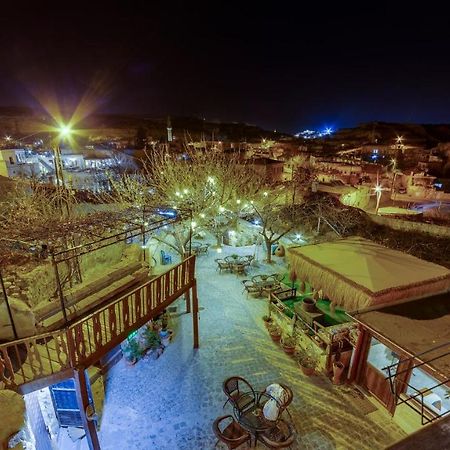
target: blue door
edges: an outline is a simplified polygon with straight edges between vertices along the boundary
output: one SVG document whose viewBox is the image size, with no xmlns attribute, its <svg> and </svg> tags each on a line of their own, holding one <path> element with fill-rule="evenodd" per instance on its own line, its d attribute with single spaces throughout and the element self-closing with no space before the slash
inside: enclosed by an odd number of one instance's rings
<svg viewBox="0 0 450 450">
<path fill-rule="evenodd" d="M 80 410 L 78 405 L 76 393 L 75 383 L 74 379 L 69 379 L 59 383 L 50 386 L 50 391 L 56 415 L 60 425 L 64 427 L 70 426 L 73 427 L 83 427 Z M 92 397 L 89 382 L 88 384 L 88 392 L 89 400 L 92 404 Z"/>
</svg>

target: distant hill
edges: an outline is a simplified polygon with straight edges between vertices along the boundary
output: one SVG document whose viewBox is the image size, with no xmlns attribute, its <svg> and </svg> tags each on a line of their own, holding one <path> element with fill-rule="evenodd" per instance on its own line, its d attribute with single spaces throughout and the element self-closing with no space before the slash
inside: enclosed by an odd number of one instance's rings
<svg viewBox="0 0 450 450">
<path fill-rule="evenodd" d="M 343 143 L 356 146 L 366 144 L 393 144 L 398 136 L 402 136 L 404 144 L 416 146 L 422 146 L 426 148 L 430 148 L 434 147 L 440 142 L 450 142 L 450 124 L 408 124 L 377 122 L 372 122 L 359 125 L 357 127 L 338 130 L 335 134 L 326 139 L 329 144 L 338 147 Z"/>
<path fill-rule="evenodd" d="M 204 139 L 239 141 L 245 140 L 250 141 L 258 141 L 262 138 L 275 139 L 282 137 L 289 137 L 289 135 L 265 130 L 255 125 L 240 123 L 227 123 L 215 121 L 210 121 L 195 117 L 171 117 L 173 133 L 178 139 L 191 138 L 195 140 Z M 165 139 L 166 132 L 167 117 L 150 117 L 142 115 L 120 114 L 94 114 L 85 119 L 80 125 L 90 136 L 102 136 L 111 138 L 115 137 L 129 139 L 135 136 L 139 128 L 143 129 L 147 135 L 155 139 Z M 51 118 L 44 114 L 27 108 L 15 107 L 0 107 L 0 133 L 10 134 L 17 138 L 37 133 L 41 128 L 42 124 L 52 123 Z"/>
</svg>

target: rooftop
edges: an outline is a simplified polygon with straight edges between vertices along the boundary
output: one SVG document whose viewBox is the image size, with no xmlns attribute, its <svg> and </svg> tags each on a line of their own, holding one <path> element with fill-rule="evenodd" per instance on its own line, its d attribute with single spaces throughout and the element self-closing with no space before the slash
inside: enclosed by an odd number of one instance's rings
<svg viewBox="0 0 450 450">
<path fill-rule="evenodd" d="M 374 310 L 352 314 L 355 319 L 382 336 L 387 338 L 411 355 L 427 352 L 422 358 L 425 362 L 450 351 L 450 292 L 443 294 L 387 306 Z M 443 377 L 450 378 L 450 354 L 430 362 L 428 366 L 435 370 Z M 440 346 L 442 348 L 431 351 L 429 350 Z"/>
</svg>

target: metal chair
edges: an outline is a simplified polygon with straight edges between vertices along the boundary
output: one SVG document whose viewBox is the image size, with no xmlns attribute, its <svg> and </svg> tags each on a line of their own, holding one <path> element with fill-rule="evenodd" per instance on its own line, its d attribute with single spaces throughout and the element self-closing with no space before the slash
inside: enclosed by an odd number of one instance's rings
<svg viewBox="0 0 450 450">
<path fill-rule="evenodd" d="M 277 398 L 276 400 L 279 406 L 279 408 L 277 420 L 280 418 L 282 413 L 286 410 L 292 422 L 292 417 L 288 409 L 288 406 L 292 403 L 293 397 L 293 392 L 291 388 L 284 384 L 280 383 L 278 383 L 284 391 L 285 394 L 284 394 L 283 398 Z M 295 430 L 295 425 L 294 428 Z"/>
<path fill-rule="evenodd" d="M 270 449 L 274 449 L 289 448 L 294 442 L 296 436 L 292 425 L 284 420 L 280 419 L 273 428 L 257 436 L 257 439 Z"/>
<path fill-rule="evenodd" d="M 243 286 L 244 284 L 244 289 L 247 293 L 247 299 L 249 294 L 255 294 L 259 296 L 261 296 L 261 291 L 262 291 L 261 287 L 256 284 L 252 281 L 247 279 L 248 280 L 242 280 Z"/>
<path fill-rule="evenodd" d="M 231 264 L 226 261 L 223 259 L 215 259 L 215 261 L 217 264 L 217 268 L 216 271 L 218 268 L 221 274 L 222 270 L 226 270 L 231 271 Z"/>
<path fill-rule="evenodd" d="M 229 450 L 234 449 L 247 442 L 250 442 L 251 438 L 250 434 L 241 427 L 234 419 L 231 415 L 228 415 L 217 418 L 213 423 L 213 431 L 218 440 L 215 445 L 217 447 L 218 441 L 222 442 L 227 446 Z M 225 422 L 229 423 L 223 428 L 222 428 Z"/>
<path fill-rule="evenodd" d="M 234 376 L 227 379 L 223 382 L 223 390 L 228 399 L 226 401 L 223 406 L 224 408 L 229 401 L 233 406 L 235 406 L 242 411 L 244 409 L 255 401 L 255 392 L 253 388 L 248 381 L 241 377 L 237 376 Z M 249 396 L 247 395 L 243 397 L 243 395 L 250 393 L 252 394 Z"/>
</svg>

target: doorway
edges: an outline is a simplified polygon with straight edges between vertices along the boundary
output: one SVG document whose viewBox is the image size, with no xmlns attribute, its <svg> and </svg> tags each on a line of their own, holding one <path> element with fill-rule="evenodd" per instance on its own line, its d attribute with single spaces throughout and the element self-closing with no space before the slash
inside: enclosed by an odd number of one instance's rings
<svg viewBox="0 0 450 450">
<path fill-rule="evenodd" d="M 370 340 L 368 355 L 363 372 L 363 386 L 372 394 L 392 413 L 394 412 L 396 401 L 391 389 L 388 377 L 389 373 L 386 367 L 395 364 L 399 363 L 399 356 L 388 347 L 372 336 Z"/>
</svg>

